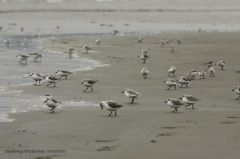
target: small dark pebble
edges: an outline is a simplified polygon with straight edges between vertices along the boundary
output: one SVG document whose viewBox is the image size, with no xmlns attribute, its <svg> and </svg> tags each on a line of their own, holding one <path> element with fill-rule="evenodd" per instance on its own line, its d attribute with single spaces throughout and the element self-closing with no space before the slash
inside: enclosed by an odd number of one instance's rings
<svg viewBox="0 0 240 159">
<path fill-rule="evenodd" d="M 152 143 L 157 141 L 155 140 L 151 140 Z"/>
</svg>

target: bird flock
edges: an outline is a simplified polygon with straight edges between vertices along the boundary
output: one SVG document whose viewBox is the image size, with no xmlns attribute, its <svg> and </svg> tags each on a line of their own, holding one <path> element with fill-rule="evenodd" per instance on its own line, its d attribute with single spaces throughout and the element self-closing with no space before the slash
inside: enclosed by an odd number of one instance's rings
<svg viewBox="0 0 240 159">
<path fill-rule="evenodd" d="M 195 79 L 195 75 L 198 74 L 200 79 L 205 79 L 206 70 L 202 69 L 199 70 L 193 69 L 188 72 L 186 77 L 182 76 L 178 77 L 176 81 L 167 77 L 164 82 L 168 86 L 167 90 L 172 88 L 177 89 L 177 83 L 181 84 L 180 88 L 184 87 L 188 87 L 189 82 Z M 185 107 L 192 106 L 192 109 L 194 109 L 194 104 L 201 100 L 191 95 L 184 94 L 178 99 L 173 98 L 169 98 L 163 103 L 167 103 L 170 107 L 175 108 L 173 112 L 177 112 L 179 107 L 185 105 Z M 53 76 L 37 74 L 38 73 L 31 73 L 29 76 L 35 81 L 35 85 L 39 84 L 44 78 L 48 83 L 46 86 L 54 85 L 52 86 L 56 87 L 56 83 L 63 77 L 67 80 L 68 75 L 72 74 L 72 72 L 64 70 L 58 70 L 55 73 L 61 76 L 58 78 Z M 115 112 L 115 116 L 117 115 L 116 111 L 124 106 L 112 101 L 101 101 L 100 104 L 101 110 L 104 106 L 110 112 L 109 116 L 111 116 L 113 111 Z M 27 59 L 31 56 L 35 62 L 39 60 L 42 61 L 42 55 L 38 53 L 28 53 L 28 55 L 19 54 L 16 56 L 20 59 L 19 63 L 24 61 L 27 65 Z M 131 103 L 134 103 L 134 100 L 143 95 L 134 90 L 126 88 L 122 92 L 127 97 L 131 99 Z M 47 106 L 51 108 L 50 112 L 54 113 L 54 109 L 62 103 L 49 96 L 44 102 Z M 167 44 L 170 51 L 170 53 L 174 53 L 177 49 L 172 45 L 168 45 L 173 41 L 171 37 L 164 39 L 160 40 L 160 48 L 165 47 Z M 93 85 L 97 83 L 99 80 L 85 79 L 81 83 L 87 88 L 83 92 L 87 91 L 90 88 L 93 92 Z M 207 61 L 203 63 L 208 66 L 208 70 L 210 74 L 210 77 L 214 77 L 216 71 L 214 66 L 216 66 L 216 62 L 212 61 Z M 143 47 L 140 49 L 142 53 L 138 57 L 143 60 L 143 64 L 147 62 L 145 61 L 151 57 L 147 55 L 150 49 L 145 47 Z M 174 77 L 177 70 L 175 66 L 171 66 L 168 70 L 168 77 Z M 141 73 L 144 79 L 146 79 L 149 73 L 149 71 L 146 67 L 142 67 Z M 225 70 L 224 68 L 227 63 L 221 60 L 217 64 L 220 66 L 221 70 Z M 92 48 L 85 44 L 80 47 L 88 53 Z M 240 86 L 235 86 L 232 91 L 235 91 L 239 96 L 237 100 L 240 98 Z M 74 49 L 70 47 L 69 52 L 69 58 L 72 58 L 72 56 Z M 176 40 L 178 44 L 183 44 L 183 41 L 179 36 Z M 6 38 L 4 41 L 6 47 L 9 47 L 10 43 Z M 100 45 L 100 37 L 95 40 L 95 45 Z M 110 33 L 113 35 L 117 35 L 121 33 L 115 30 Z M 138 37 L 137 40 L 138 43 L 142 43 L 143 39 L 142 37 Z"/>
</svg>

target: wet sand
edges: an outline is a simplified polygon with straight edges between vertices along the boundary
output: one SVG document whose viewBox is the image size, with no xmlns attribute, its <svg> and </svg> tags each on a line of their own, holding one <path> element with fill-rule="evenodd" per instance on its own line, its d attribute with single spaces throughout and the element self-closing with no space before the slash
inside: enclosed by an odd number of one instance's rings
<svg viewBox="0 0 240 159">
<path fill-rule="evenodd" d="M 109 66 L 95 69 L 90 71 L 78 72 L 69 76 L 69 79 L 58 82 L 56 88 L 46 87 L 44 82 L 39 86 L 18 87 L 27 94 L 38 95 L 50 94 L 60 101 L 83 101 L 90 102 L 94 105 L 98 104 L 103 100 L 113 100 L 123 105 L 122 109 L 118 110 L 118 116 L 108 117 L 108 110 L 101 111 L 100 107 L 90 107 L 78 108 L 66 107 L 56 110 L 54 115 L 47 110 L 32 111 L 27 113 L 10 114 L 10 118 L 17 119 L 10 123 L 0 123 L 2 150 L 4 158 L 32 158 L 36 157 L 67 158 L 157 158 L 217 158 L 239 158 L 239 123 L 240 119 L 239 112 L 239 101 L 235 101 L 237 94 L 231 91 L 233 87 L 239 85 L 239 74 L 235 73 L 239 68 L 239 33 L 222 33 L 218 32 L 212 33 L 169 33 L 149 35 L 142 35 L 143 43 L 136 43 L 137 35 L 117 36 L 100 36 L 102 42 L 98 47 L 94 43 L 95 37 L 71 37 L 57 38 L 43 44 L 46 50 L 62 51 L 73 47 L 79 56 L 101 61 Z M 167 86 L 162 82 L 169 76 L 167 71 L 172 65 L 177 68 L 174 79 L 180 76 L 185 76 L 190 69 L 207 69 L 203 62 L 209 60 L 217 61 L 222 60 L 227 62 L 226 71 L 221 71 L 219 66 L 215 66 L 216 72 L 214 77 L 210 77 L 208 71 L 205 79 L 201 79 L 197 76 L 195 80 L 191 81 L 188 88 L 180 88 L 167 90 Z M 177 113 L 172 113 L 173 109 L 163 103 L 168 97 L 178 98 L 183 94 L 190 94 L 202 100 L 195 104 L 195 109 L 180 107 Z M 5 150 L 65 150 L 67 153 L 32 153 L 15 154 L 5 153 Z M 131 88 L 143 94 L 132 104 L 130 99 L 120 92 L 125 88 Z M 169 47 L 161 48 L 158 41 L 171 36 L 177 52 L 171 53 Z M 95 79 L 100 81 L 93 86 L 93 92 L 89 90 L 83 93 L 85 87 L 79 83 L 84 79 Z M 141 53 L 141 47 L 147 47 L 151 50 L 147 53 L 150 57 L 144 65 L 138 57 Z M 143 79 L 140 72 L 143 67 L 147 67 L 150 72 L 147 79 Z M 94 48 L 87 54 L 79 47 L 84 43 Z M 176 41 L 177 37 L 183 38 L 183 43 L 178 45 Z"/>
</svg>

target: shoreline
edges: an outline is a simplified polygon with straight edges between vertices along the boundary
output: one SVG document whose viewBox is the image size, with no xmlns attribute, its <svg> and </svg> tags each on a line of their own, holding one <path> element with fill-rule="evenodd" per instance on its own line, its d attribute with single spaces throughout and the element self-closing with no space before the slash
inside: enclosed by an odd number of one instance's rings
<svg viewBox="0 0 240 159">
<path fill-rule="evenodd" d="M 16 90 L 23 90 L 25 94 L 38 95 L 50 94 L 58 99 L 70 101 L 83 101 L 98 104 L 103 100 L 113 100 L 125 106 L 118 111 L 118 117 L 108 117 L 108 110 L 101 111 L 99 107 L 81 107 L 77 108 L 65 107 L 58 109 L 52 114 L 45 110 L 31 111 L 24 114 L 20 113 L 8 115 L 18 119 L 10 123 L 0 123 L 3 147 L 1 151 L 7 148 L 14 149 L 64 149 L 68 152 L 64 154 L 21 154 L 23 158 L 42 157 L 53 157 L 74 158 L 78 157 L 103 159 L 107 155 L 111 158 L 137 158 L 141 157 L 156 158 L 160 155 L 164 158 L 227 158 L 239 158 L 239 141 L 237 137 L 239 118 L 239 102 L 233 99 L 238 96 L 230 90 L 240 81 L 235 71 L 239 69 L 235 66 L 239 66 L 237 56 L 240 48 L 237 44 L 240 33 L 222 33 L 218 32 L 208 33 L 184 33 L 165 33 L 149 35 L 140 35 L 144 38 L 142 44 L 136 43 L 138 35 L 112 36 L 101 36 L 101 46 L 95 46 L 94 42 L 95 36 L 83 37 L 63 37 L 52 40 L 52 45 L 46 49 L 58 51 L 62 49 L 58 44 L 67 43 L 65 49 L 73 47 L 75 51 L 80 57 L 98 60 L 103 63 L 111 66 L 98 68 L 88 71 L 81 71 L 69 76 L 69 80 L 61 80 L 54 89 L 41 84 L 37 92 L 34 86 L 22 87 Z M 222 71 L 215 65 L 216 77 L 211 78 L 207 72 L 205 80 L 196 79 L 190 82 L 189 87 L 180 89 L 178 85 L 176 90 L 166 90 L 167 86 L 163 82 L 167 76 L 167 69 L 173 65 L 177 68 L 176 77 L 170 77 L 176 79 L 180 76 L 185 76 L 190 69 L 207 69 L 203 62 L 209 60 L 217 61 L 222 60 L 227 62 L 226 70 Z M 195 109 L 181 107 L 177 113 L 172 113 L 173 109 L 163 103 L 168 98 L 178 98 L 183 94 L 190 94 L 202 100 L 195 104 Z M 132 88 L 143 95 L 133 104 L 129 103 L 132 101 L 120 92 L 125 88 Z M 168 48 L 160 48 L 159 41 L 170 36 L 177 51 L 171 54 Z M 93 91 L 81 92 L 86 88 L 80 84 L 83 79 L 90 79 L 100 80 L 93 87 Z M 137 56 L 141 54 L 140 47 L 148 47 L 150 56 L 145 65 Z M 150 72 L 147 79 L 143 79 L 140 72 L 143 67 L 147 67 Z M 86 44 L 93 48 L 87 55 L 80 48 L 81 44 Z M 183 40 L 183 44 L 177 45 L 175 39 L 180 36 Z M 5 158 L 17 157 L 18 154 L 5 154 Z M 10 141 L 6 141 L 12 135 Z"/>
</svg>

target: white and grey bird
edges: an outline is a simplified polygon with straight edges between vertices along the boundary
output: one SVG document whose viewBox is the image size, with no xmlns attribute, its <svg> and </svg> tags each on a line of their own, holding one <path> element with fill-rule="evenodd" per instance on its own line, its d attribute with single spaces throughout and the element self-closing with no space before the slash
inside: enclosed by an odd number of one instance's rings
<svg viewBox="0 0 240 159">
<path fill-rule="evenodd" d="M 221 70 L 224 70 L 224 66 L 226 65 L 225 61 L 220 60 L 218 63 L 218 64 L 221 68 Z"/>
<path fill-rule="evenodd" d="M 202 76 L 205 80 L 205 77 L 206 71 L 202 70 L 198 70 L 198 73 L 200 77 L 199 76 L 200 80 Z"/>
<path fill-rule="evenodd" d="M 237 87 L 234 87 L 232 91 L 235 91 L 239 96 L 236 100 L 238 100 L 240 98 L 240 86 L 235 86 Z"/>
<path fill-rule="evenodd" d="M 113 101 L 101 101 L 100 106 L 103 111 L 103 107 L 104 107 L 109 111 L 111 112 L 108 116 L 112 116 L 111 115 L 113 111 L 115 112 L 115 116 L 117 116 L 117 115 L 116 111 L 120 108 L 124 106 L 122 105 L 121 105 Z"/>
<path fill-rule="evenodd" d="M 25 61 L 26 64 L 27 62 L 27 60 L 29 57 L 30 56 L 19 54 L 15 57 L 18 57 L 20 59 L 19 63 L 23 61 Z"/>
<path fill-rule="evenodd" d="M 144 79 L 146 78 L 149 72 L 147 69 L 147 68 L 144 67 L 141 71 L 142 75 L 143 75 Z"/>
<path fill-rule="evenodd" d="M 33 56 L 31 57 L 35 60 L 33 61 L 38 61 L 36 60 L 41 59 L 42 62 L 42 55 L 39 53 L 27 53 L 31 56 Z"/>
<path fill-rule="evenodd" d="M 72 72 L 63 70 L 59 70 L 55 73 L 57 74 L 61 75 L 60 76 L 59 80 L 61 80 L 62 77 L 66 77 L 64 78 L 67 79 L 68 75 L 72 74 Z"/>
<path fill-rule="evenodd" d="M 84 44 L 84 45 L 80 47 L 86 51 L 87 54 L 88 52 L 88 51 L 92 49 L 92 48 Z"/>
<path fill-rule="evenodd" d="M 169 98 L 163 103 L 167 103 L 170 107 L 174 108 L 174 111 L 172 112 L 177 112 L 178 108 L 182 106 L 183 105 L 185 105 L 183 103 L 176 99 L 172 98 Z"/>
<path fill-rule="evenodd" d="M 56 87 L 56 83 L 60 80 L 57 78 L 52 76 L 46 75 L 45 80 L 50 84 L 45 85 L 48 86 L 52 84 L 54 84 L 54 87 Z"/>
<path fill-rule="evenodd" d="M 189 71 L 187 75 L 187 78 L 190 78 L 192 81 L 195 77 L 195 75 L 199 72 L 197 71 L 199 70 L 193 69 Z"/>
<path fill-rule="evenodd" d="M 8 47 L 9 47 L 10 42 L 8 41 L 10 40 L 6 39 L 4 41 L 5 46 Z"/>
<path fill-rule="evenodd" d="M 191 80 L 191 79 L 183 77 L 179 77 L 176 81 L 177 83 L 181 83 L 182 85 L 181 84 L 180 89 L 183 85 L 187 85 L 185 86 L 188 87 L 188 85 Z"/>
<path fill-rule="evenodd" d="M 141 95 L 141 93 L 139 93 L 133 90 L 126 88 L 122 91 L 123 94 L 124 92 L 126 96 L 132 99 L 132 104 L 136 98 L 137 100 L 137 97 Z"/>
<path fill-rule="evenodd" d="M 160 40 L 160 47 L 165 47 L 165 41 L 164 40 Z"/>
<path fill-rule="evenodd" d="M 181 99 L 182 99 L 183 103 L 188 105 L 184 106 L 187 107 L 192 105 L 192 109 L 194 109 L 193 103 L 194 104 L 200 100 L 202 99 L 198 99 L 190 95 L 184 94 L 183 93 L 182 97 L 178 98 Z"/>
<path fill-rule="evenodd" d="M 215 68 L 212 66 L 211 66 L 208 71 L 209 71 L 211 77 L 214 77 L 215 72 Z"/>
<path fill-rule="evenodd" d="M 29 76 L 36 82 L 34 85 L 38 85 L 37 84 L 38 81 L 40 85 L 41 80 L 45 79 L 43 78 L 45 77 L 39 74 L 33 73 L 32 72 Z"/>
<path fill-rule="evenodd" d="M 98 37 L 95 41 L 95 44 L 98 45 L 99 45 L 101 41 L 100 40 Z"/>
<path fill-rule="evenodd" d="M 217 64 L 213 61 L 208 61 L 203 63 L 208 66 L 208 68 Z"/>
<path fill-rule="evenodd" d="M 168 45 L 172 40 L 172 38 L 170 37 L 166 39 L 165 40 L 165 41 Z"/>
<path fill-rule="evenodd" d="M 176 67 L 175 66 L 171 66 L 168 70 L 168 75 L 169 77 L 172 72 L 173 76 L 174 77 L 175 77 L 174 74 L 176 71 Z"/>
<path fill-rule="evenodd" d="M 169 46 L 170 50 L 170 53 L 176 52 L 174 51 L 176 50 L 175 47 L 172 45 Z"/>
<path fill-rule="evenodd" d="M 137 57 L 140 57 L 143 61 L 144 64 L 145 62 L 150 56 L 149 56 L 145 54 L 141 54 L 141 55 Z"/>
<path fill-rule="evenodd" d="M 141 51 L 146 55 L 149 50 L 148 48 L 141 48 Z"/>
<path fill-rule="evenodd" d="M 176 82 L 172 79 L 166 78 L 168 79 L 165 79 L 164 83 L 168 84 L 166 85 L 170 87 L 166 90 L 168 90 L 172 87 L 174 87 L 176 89 L 177 82 Z"/>
<path fill-rule="evenodd" d="M 88 87 L 82 92 L 85 92 L 90 86 L 92 91 L 93 91 L 92 86 L 97 82 L 99 81 L 97 80 L 86 79 L 82 81 L 84 82 L 80 83 L 82 84 L 86 87 Z"/>
<path fill-rule="evenodd" d="M 177 39 L 177 43 L 180 44 L 182 43 L 182 40 L 179 36 Z"/>
<path fill-rule="evenodd" d="M 138 37 L 137 42 L 140 43 L 141 43 L 143 39 L 141 38 L 143 37 Z"/>
<path fill-rule="evenodd" d="M 47 98 L 46 101 L 43 102 L 46 103 L 47 106 L 51 108 L 50 112 L 51 110 L 53 114 L 54 113 L 54 109 L 59 105 L 62 103 L 60 102 L 59 102 L 56 100 L 51 98 Z"/>
</svg>

